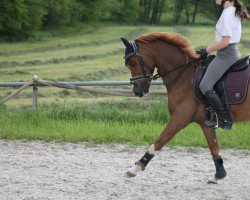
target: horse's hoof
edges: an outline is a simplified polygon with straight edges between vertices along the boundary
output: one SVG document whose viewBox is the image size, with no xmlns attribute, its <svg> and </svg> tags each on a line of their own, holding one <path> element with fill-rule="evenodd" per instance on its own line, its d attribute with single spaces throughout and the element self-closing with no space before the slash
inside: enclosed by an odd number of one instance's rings
<svg viewBox="0 0 250 200">
<path fill-rule="evenodd" d="M 218 180 L 214 175 L 214 177 L 208 180 L 207 183 L 208 184 L 218 184 Z"/>
<path fill-rule="evenodd" d="M 131 173 L 133 172 L 128 171 L 123 175 L 128 178 L 132 178 L 136 176 L 136 174 Z"/>
<path fill-rule="evenodd" d="M 130 169 L 129 168 L 125 174 L 126 177 L 130 178 L 135 177 L 137 173 L 142 171 L 142 166 L 137 164 L 133 165 Z"/>
</svg>

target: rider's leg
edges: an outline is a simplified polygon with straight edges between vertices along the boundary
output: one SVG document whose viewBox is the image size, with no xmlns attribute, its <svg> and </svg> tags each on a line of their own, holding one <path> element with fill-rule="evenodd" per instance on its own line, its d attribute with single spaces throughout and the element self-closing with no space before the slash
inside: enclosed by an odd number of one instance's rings
<svg viewBox="0 0 250 200">
<path fill-rule="evenodd" d="M 199 86 L 201 91 L 212 106 L 219 116 L 219 118 L 226 118 L 227 121 L 230 121 L 231 117 L 229 110 L 222 103 L 220 98 L 217 93 L 211 91 L 215 90 L 214 89 L 214 86 L 223 75 L 231 66 L 231 65 L 237 61 L 240 57 L 239 51 L 237 51 L 236 46 L 237 45 L 233 44 L 225 48 L 225 49 L 218 51 L 217 56 L 209 65 L 207 70 Z M 221 124 L 225 128 L 230 128 L 232 127 L 227 125 L 222 119 Z"/>
</svg>

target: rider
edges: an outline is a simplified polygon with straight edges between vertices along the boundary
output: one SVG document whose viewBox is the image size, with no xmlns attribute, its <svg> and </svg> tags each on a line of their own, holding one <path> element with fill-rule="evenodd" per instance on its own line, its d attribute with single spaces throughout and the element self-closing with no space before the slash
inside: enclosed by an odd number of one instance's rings
<svg viewBox="0 0 250 200">
<path fill-rule="evenodd" d="M 219 121 L 219 126 L 225 129 L 232 129 L 232 118 L 229 109 L 225 106 L 223 104 L 220 97 L 214 90 L 214 86 L 216 83 L 223 75 L 240 57 L 240 53 L 237 45 L 240 41 L 241 35 L 241 20 L 245 18 L 250 20 L 250 16 L 246 8 L 243 3 L 238 0 L 215 0 L 216 4 L 221 6 L 223 10 L 221 15 L 216 25 L 215 30 L 215 41 L 208 46 L 204 49 L 200 49 L 195 52 L 202 57 L 206 57 L 211 52 L 217 51 L 217 55 L 209 65 L 201 82 L 199 86 L 200 90 L 205 96 L 206 100 L 210 103 L 213 110 L 217 113 Z M 211 126 L 211 122 L 210 125 L 207 121 L 207 126 Z"/>
</svg>

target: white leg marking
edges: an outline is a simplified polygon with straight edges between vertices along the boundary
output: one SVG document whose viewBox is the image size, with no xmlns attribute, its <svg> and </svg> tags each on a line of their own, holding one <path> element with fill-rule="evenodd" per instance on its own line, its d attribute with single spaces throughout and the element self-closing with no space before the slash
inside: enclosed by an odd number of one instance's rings
<svg viewBox="0 0 250 200">
<path fill-rule="evenodd" d="M 148 150 L 149 153 L 155 155 L 159 153 L 159 151 L 155 151 L 155 147 L 153 143 Z"/>
<path fill-rule="evenodd" d="M 138 165 L 135 164 L 134 166 L 127 170 L 127 172 L 125 172 L 125 177 L 132 178 L 130 177 L 134 177 L 136 176 L 138 172 L 142 171 L 142 166 Z M 148 154 L 149 153 L 153 155 L 155 155 L 159 153 L 159 151 L 155 151 L 155 147 L 153 143 L 148 150 Z"/>
<path fill-rule="evenodd" d="M 214 175 L 212 178 L 207 181 L 207 184 L 218 184 L 218 180 Z"/>
<path fill-rule="evenodd" d="M 125 177 L 132 178 L 130 177 L 135 177 L 138 172 L 142 171 L 142 167 L 139 165 L 134 165 L 132 168 L 128 169 L 129 170 L 125 173 Z"/>
</svg>

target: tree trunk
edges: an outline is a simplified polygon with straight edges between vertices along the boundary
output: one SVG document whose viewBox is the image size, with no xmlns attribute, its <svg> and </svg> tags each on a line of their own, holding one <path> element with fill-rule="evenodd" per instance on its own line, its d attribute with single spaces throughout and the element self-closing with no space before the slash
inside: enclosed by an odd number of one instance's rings
<svg viewBox="0 0 250 200">
<path fill-rule="evenodd" d="M 179 22 L 180 16 L 183 6 L 181 5 L 183 5 L 181 0 L 176 0 L 175 2 L 174 17 L 174 23 L 178 23 Z"/>
<path fill-rule="evenodd" d="M 151 12 L 152 2 L 154 0 L 140 0 L 139 4 L 142 8 L 143 12 L 142 11 L 142 15 L 139 16 L 139 21 L 143 22 L 144 23 L 149 23 L 150 19 Z"/>
<path fill-rule="evenodd" d="M 161 0 L 160 4 L 159 5 L 159 9 L 158 14 L 157 23 L 159 23 L 161 18 L 162 12 L 165 5 L 165 1 L 163 0 Z"/>
<path fill-rule="evenodd" d="M 190 24 L 189 13 L 188 8 L 188 4 L 186 0 L 185 1 L 183 0 L 184 2 L 182 3 L 185 3 L 185 8 L 186 16 L 187 22 L 186 20 L 187 24 Z"/>
<path fill-rule="evenodd" d="M 192 24 L 196 23 L 195 22 L 196 17 L 198 8 L 198 4 L 199 0 L 196 0 L 195 3 L 195 5 L 192 17 Z"/>
</svg>

